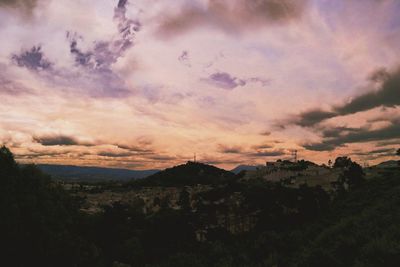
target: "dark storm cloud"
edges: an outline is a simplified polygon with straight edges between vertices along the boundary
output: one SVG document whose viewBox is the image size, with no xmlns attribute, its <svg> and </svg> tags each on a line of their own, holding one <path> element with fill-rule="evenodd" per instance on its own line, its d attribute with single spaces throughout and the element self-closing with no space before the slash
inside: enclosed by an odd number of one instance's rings
<svg viewBox="0 0 400 267">
<path fill-rule="evenodd" d="M 11 57 L 13 62 L 19 66 L 20 67 L 25 67 L 29 69 L 37 71 L 42 70 L 50 69 L 52 65 L 50 61 L 46 59 L 42 51 L 42 49 L 40 45 L 36 46 L 34 46 L 29 50 L 21 51 L 21 53 L 19 54 L 13 54 Z"/>
<path fill-rule="evenodd" d="M 282 0 L 278 1 L 274 0 L 211 0 L 205 5 L 198 5 L 191 3 L 184 6 L 177 14 L 171 15 L 167 15 L 163 20 L 158 32 L 164 36 L 172 36 L 189 30 L 196 27 L 207 26 L 217 27 L 225 31 L 230 32 L 246 29 L 252 29 L 255 27 L 276 23 L 284 23 L 293 19 L 297 19 L 302 16 L 307 5 L 308 0 Z"/>
<path fill-rule="evenodd" d="M 233 76 L 225 72 L 218 72 L 211 74 L 207 79 L 203 79 L 207 82 L 219 88 L 230 90 L 231 90 L 239 86 L 243 86 L 246 85 L 246 81 L 243 80 Z"/>
<path fill-rule="evenodd" d="M 83 142 L 74 137 L 65 135 L 46 135 L 44 136 L 34 136 L 33 139 L 34 141 L 43 145 L 44 146 L 75 146 L 73 145 L 82 146 L 94 146 L 95 144 L 88 142 Z"/>
<path fill-rule="evenodd" d="M 345 132 L 341 134 L 330 134 L 326 135 L 321 142 L 308 144 L 303 145 L 303 147 L 309 150 L 320 151 L 331 151 L 338 147 L 344 146 L 350 143 L 358 143 L 374 141 L 379 141 L 391 139 L 400 138 L 400 119 L 392 121 L 392 124 L 383 128 L 372 130 L 368 128 L 353 129 Z M 340 132 L 340 128 L 339 130 L 332 128 L 327 131 L 334 132 Z"/>
<path fill-rule="evenodd" d="M 311 127 L 330 118 L 348 115 L 368 110 L 379 107 L 394 107 L 400 105 L 400 69 L 390 72 L 384 69 L 377 69 L 368 79 L 374 82 L 380 83 L 379 89 L 375 91 L 371 91 L 367 93 L 355 97 L 348 102 L 341 105 L 332 107 L 332 111 L 327 111 L 316 109 L 301 113 L 289 122 L 304 127 Z"/>
</svg>

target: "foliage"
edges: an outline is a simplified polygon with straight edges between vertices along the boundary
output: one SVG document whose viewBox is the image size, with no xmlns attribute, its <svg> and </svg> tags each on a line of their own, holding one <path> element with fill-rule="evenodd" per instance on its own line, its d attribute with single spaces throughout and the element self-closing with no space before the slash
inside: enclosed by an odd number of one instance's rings
<svg viewBox="0 0 400 267">
<path fill-rule="evenodd" d="M 169 209 L 169 200 L 158 200 L 163 209 L 150 215 L 142 212 L 144 203 L 137 201 L 129 205 L 116 202 L 111 206 L 104 207 L 104 212 L 92 215 L 84 215 L 79 212 L 80 203 L 34 166 L 19 167 L 9 150 L 2 146 L 0 153 L 0 238 L 2 266 L 99 266 L 164 267 L 175 266 L 211 267 L 312 266 L 398 266 L 400 260 L 400 181 L 394 172 L 369 180 L 365 180 L 361 167 L 349 158 L 336 159 L 335 166 L 343 171 L 337 184 L 343 186 L 347 184 L 350 189 L 331 196 L 320 187 L 310 187 L 305 184 L 296 189 L 279 184 L 260 180 L 241 181 L 233 179 L 224 184 L 223 171 L 211 169 L 205 170 L 204 166 L 196 164 L 173 170 L 171 174 L 163 174 L 149 180 L 149 184 L 165 185 L 171 183 L 166 181 L 173 175 L 180 177 L 173 184 L 187 184 L 188 174 L 195 174 L 195 178 L 188 183 L 198 182 L 200 178 L 208 182 L 218 180 L 211 190 L 198 195 L 196 199 L 196 212 L 192 211 L 190 201 L 194 201 L 187 190 L 181 190 L 178 202 L 183 208 L 179 210 Z M 223 227 L 208 228 L 207 242 L 198 242 L 195 235 L 197 228 L 217 222 L 217 214 L 244 216 L 256 214 L 257 222 L 250 232 L 232 235 Z M 179 170 L 183 170 L 184 174 L 179 174 Z"/>
<path fill-rule="evenodd" d="M 352 162 L 351 158 L 344 156 L 342 157 L 337 157 L 335 160 L 334 165 L 333 163 L 333 168 L 344 168 L 349 167 Z"/>
<path fill-rule="evenodd" d="M 93 245 L 82 239 L 79 233 L 74 230 L 80 220 L 80 215 L 78 211 L 78 203 L 66 193 L 56 184 L 52 183 L 51 178 L 32 165 L 28 165 L 21 168 L 15 161 L 10 151 L 3 146 L 0 150 L 0 234 L 1 259 L 6 266 L 71 266 L 78 264 L 89 266 L 96 265 L 97 252 Z"/>
</svg>

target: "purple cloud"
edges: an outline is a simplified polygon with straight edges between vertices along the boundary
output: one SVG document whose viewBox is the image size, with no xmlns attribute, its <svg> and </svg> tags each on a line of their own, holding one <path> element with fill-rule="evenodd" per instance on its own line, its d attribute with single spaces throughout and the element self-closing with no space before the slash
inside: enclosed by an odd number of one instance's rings
<svg viewBox="0 0 400 267">
<path fill-rule="evenodd" d="M 40 45 L 36 46 L 34 46 L 29 50 L 23 51 L 19 54 L 13 54 L 11 58 L 12 58 L 12 61 L 20 67 L 25 67 L 29 69 L 37 71 L 49 69 L 52 67 L 52 63 L 48 60 L 45 57 L 41 49 Z"/>
<path fill-rule="evenodd" d="M 243 80 L 236 77 L 234 77 L 229 74 L 225 72 L 217 72 L 212 74 L 205 80 L 209 83 L 217 87 L 228 90 L 231 90 L 239 86 L 243 86 L 246 85 L 246 81 Z"/>
<path fill-rule="evenodd" d="M 188 51 L 184 50 L 178 58 L 178 61 L 182 63 L 184 65 L 188 67 L 191 67 L 189 56 L 189 55 Z"/>
</svg>

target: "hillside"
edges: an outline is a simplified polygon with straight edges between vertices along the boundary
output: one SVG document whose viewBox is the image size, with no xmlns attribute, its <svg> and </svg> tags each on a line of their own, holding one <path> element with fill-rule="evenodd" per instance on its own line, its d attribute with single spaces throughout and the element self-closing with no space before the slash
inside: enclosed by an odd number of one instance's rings
<svg viewBox="0 0 400 267">
<path fill-rule="evenodd" d="M 257 166 L 249 165 L 239 165 L 237 166 L 233 169 L 230 171 L 236 174 L 240 173 L 242 171 L 253 171 L 257 169 Z"/>
<path fill-rule="evenodd" d="M 133 185 L 148 186 L 187 186 L 199 184 L 219 184 L 228 182 L 234 180 L 235 176 L 233 173 L 213 166 L 201 163 L 193 162 L 190 161 L 185 164 L 180 165 L 172 167 L 156 173 L 144 179 L 133 181 Z"/>
<path fill-rule="evenodd" d="M 159 171 L 157 170 L 137 170 L 121 169 L 113 168 L 91 167 L 86 167 L 66 165 L 58 165 L 38 164 L 39 169 L 57 179 L 65 181 L 93 182 L 106 181 L 126 181 L 132 179 L 144 178 Z"/>
<path fill-rule="evenodd" d="M 400 219 L 400 168 L 395 171 L 381 175 L 369 180 L 361 187 L 333 201 L 332 205 L 327 214 L 306 230 L 303 238 L 304 250 L 298 250 L 299 258 L 292 259 L 292 264 L 299 266 L 318 266 L 322 263 L 327 266 L 399 266 L 400 260 Z"/>
</svg>

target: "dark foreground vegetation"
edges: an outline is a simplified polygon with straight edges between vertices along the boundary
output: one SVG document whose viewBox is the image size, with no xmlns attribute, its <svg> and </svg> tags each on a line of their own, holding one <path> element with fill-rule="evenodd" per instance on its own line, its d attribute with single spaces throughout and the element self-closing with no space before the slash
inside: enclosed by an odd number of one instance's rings
<svg viewBox="0 0 400 267">
<path fill-rule="evenodd" d="M 227 182 L 202 195 L 203 199 L 212 201 L 214 197 L 239 191 L 244 198 L 246 212 L 254 211 L 257 217 L 257 223 L 251 231 L 237 235 L 230 235 L 226 230 L 216 228 L 208 233 L 206 241 L 198 242 L 194 231 L 213 212 L 199 202 L 195 213 L 190 209 L 187 197 L 183 193 L 180 201 L 181 209 L 175 210 L 165 207 L 156 213 L 144 215 L 141 204 L 127 206 L 116 203 L 111 207 L 105 207 L 104 212 L 92 215 L 80 212 L 81 200 L 70 195 L 34 166 L 18 166 L 8 148 L 2 147 L 0 151 L 0 257 L 3 266 L 169 266 L 174 267 L 185 266 L 198 267 L 255 266 L 400 266 L 400 177 L 393 171 L 365 181 L 362 168 L 350 160 L 343 157 L 336 162 L 338 168 L 343 168 L 343 172 L 335 185 L 335 191 L 327 192 L 320 187 L 309 187 L 305 185 L 293 189 L 278 183 L 271 183 L 259 180 L 245 182 L 223 173 L 219 176 Z M 148 184 L 159 182 L 157 174 Z M 182 183 L 179 174 L 173 173 L 178 183 Z"/>
</svg>

